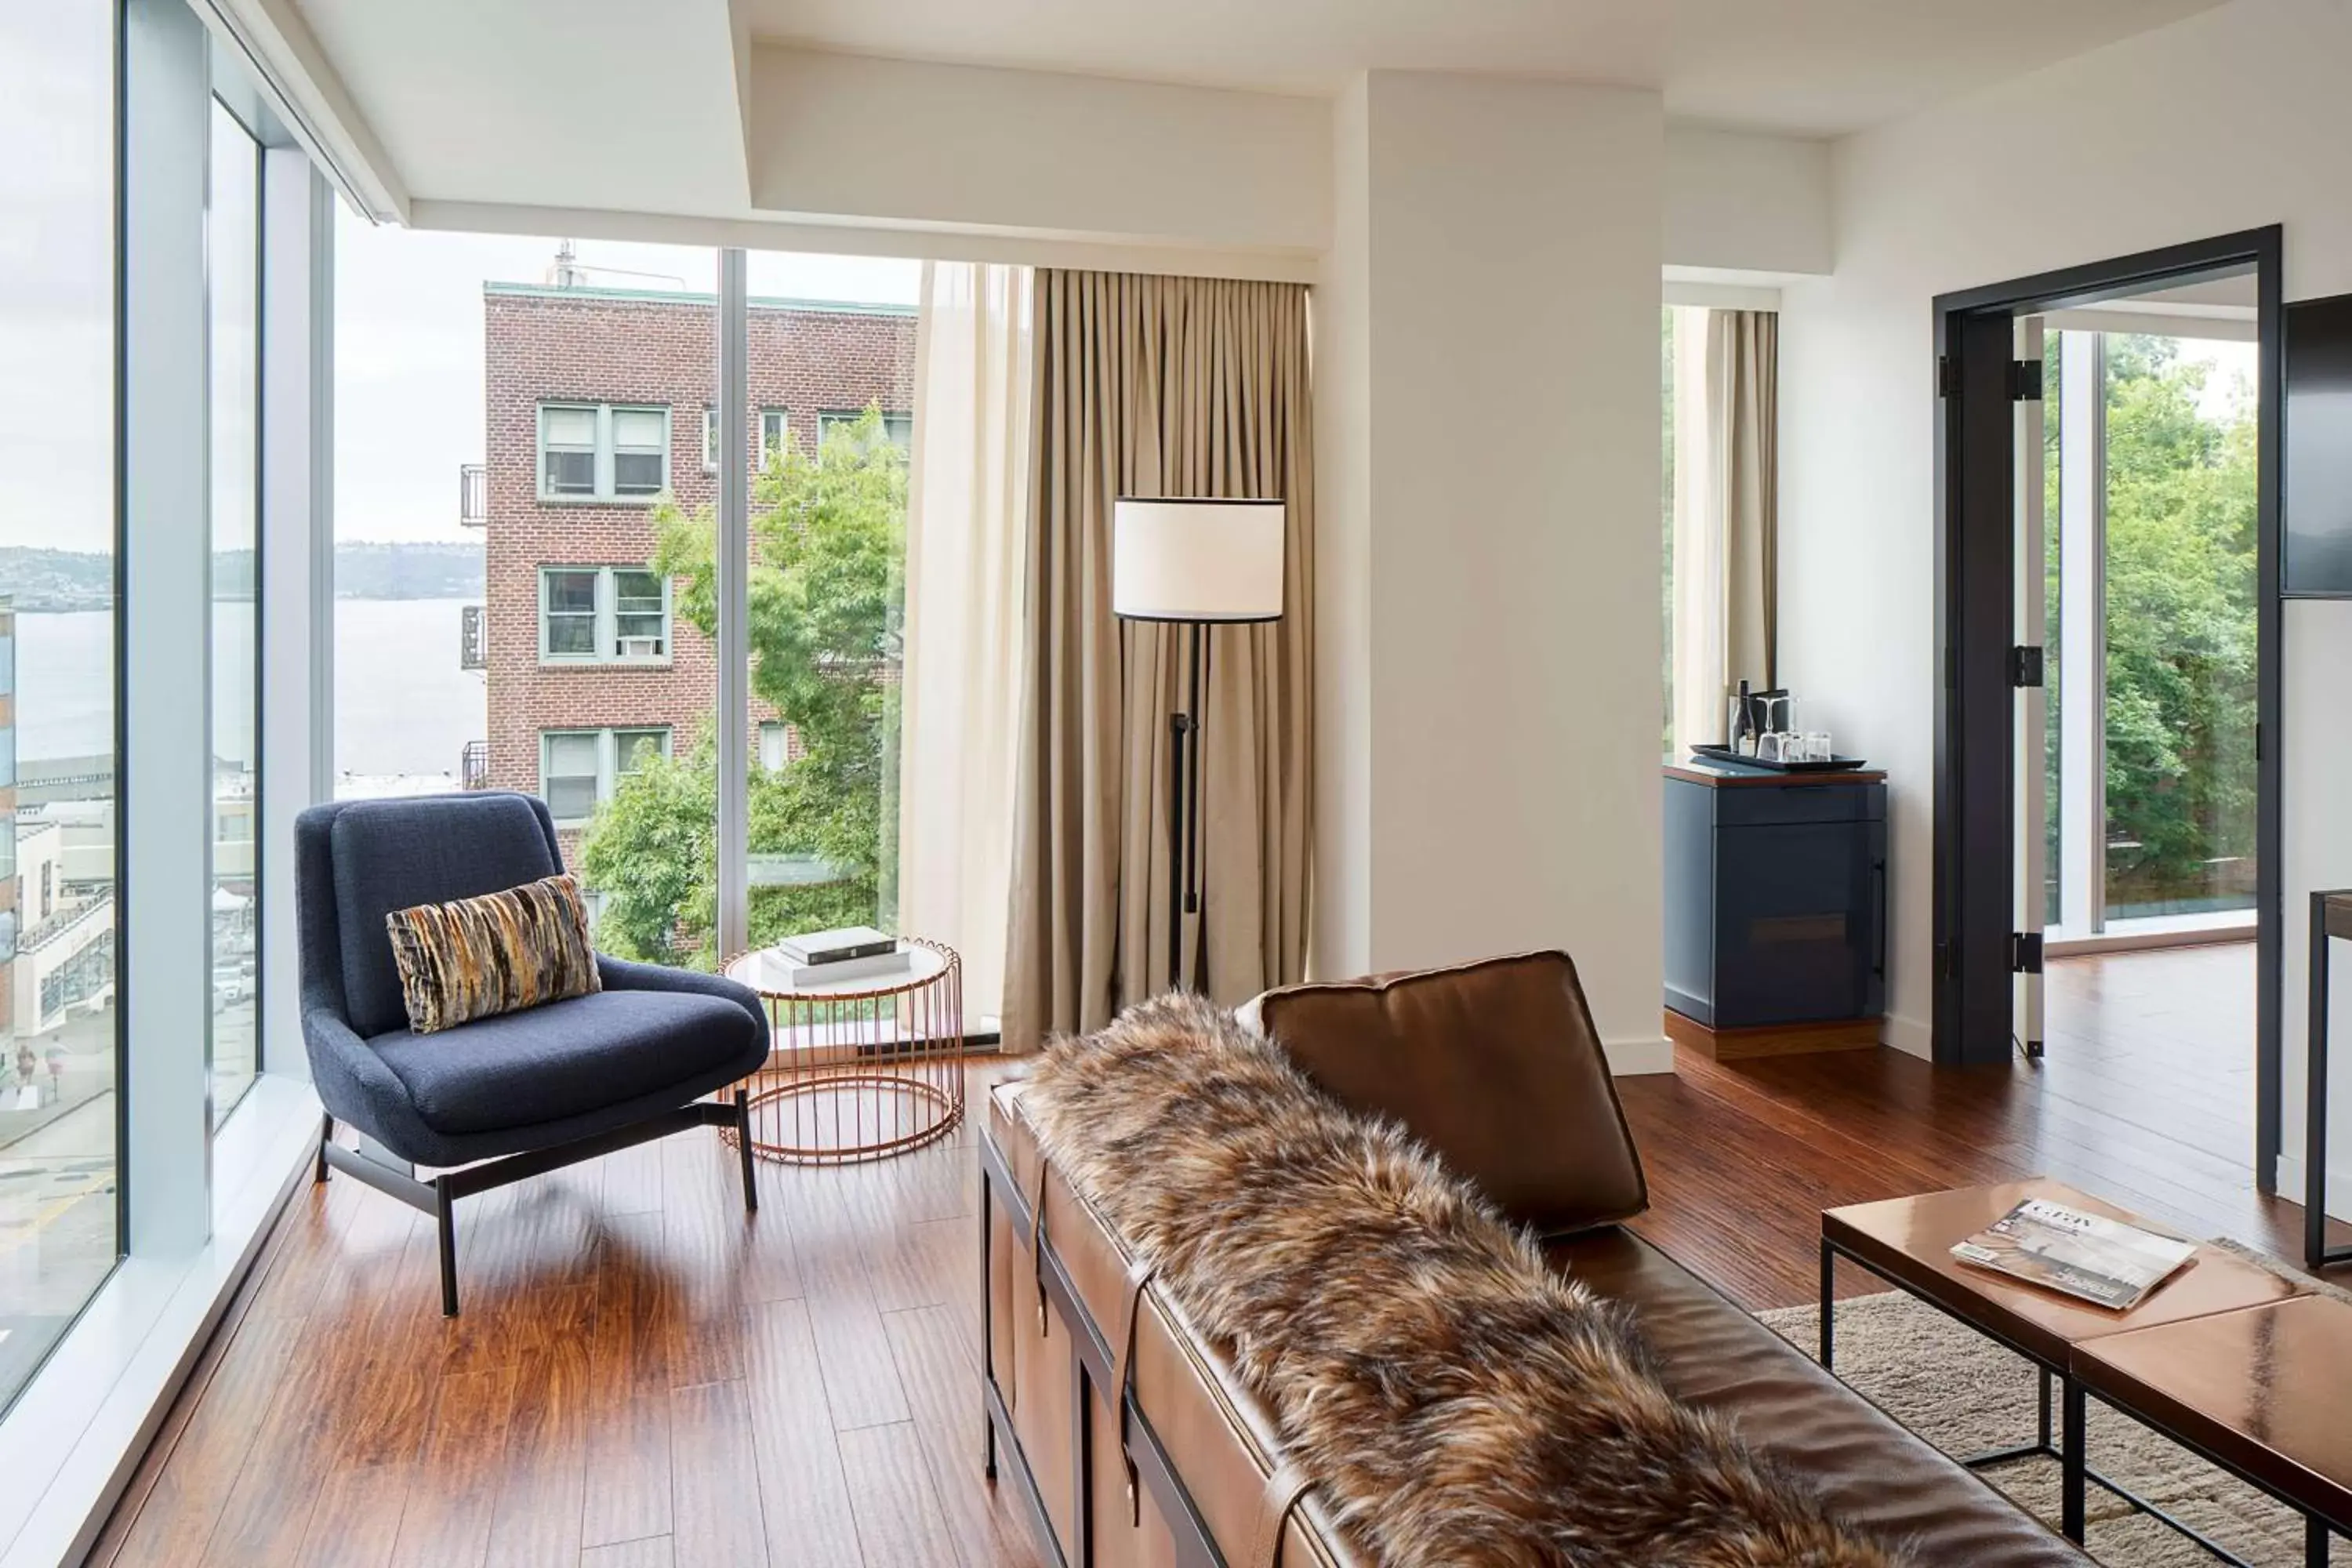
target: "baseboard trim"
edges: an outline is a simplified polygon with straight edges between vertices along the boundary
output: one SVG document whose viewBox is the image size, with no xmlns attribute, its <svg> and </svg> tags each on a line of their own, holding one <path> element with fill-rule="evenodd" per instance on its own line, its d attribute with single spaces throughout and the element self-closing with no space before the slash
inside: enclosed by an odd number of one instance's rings
<svg viewBox="0 0 2352 1568">
<path fill-rule="evenodd" d="M 1670 1074 L 1674 1071 L 1674 1047 L 1671 1041 L 1661 1036 L 1655 1038 L 1610 1041 L 1603 1043 L 1603 1051 L 1612 1075 L 1618 1077 Z"/>
<path fill-rule="evenodd" d="M 2333 1164 L 2328 1173 L 2327 1211 L 2329 1217 L 2352 1224 L 2352 1166 Z M 2277 1162 L 2278 1196 L 2300 1205 L 2305 1195 L 2305 1173 L 2304 1162 L 2298 1154 L 2280 1153 Z"/>
<path fill-rule="evenodd" d="M 1931 1026 L 1926 1022 L 1889 1013 L 1882 1021 L 1880 1040 L 1887 1047 L 1924 1059 L 1933 1060 L 1933 1036 Z"/>
</svg>

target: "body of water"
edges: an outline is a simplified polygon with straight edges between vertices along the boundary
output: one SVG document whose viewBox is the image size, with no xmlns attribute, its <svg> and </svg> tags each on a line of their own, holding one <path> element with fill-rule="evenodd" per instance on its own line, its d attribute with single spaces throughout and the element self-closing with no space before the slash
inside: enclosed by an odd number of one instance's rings
<svg viewBox="0 0 2352 1568">
<path fill-rule="evenodd" d="M 373 774 L 456 774 L 463 744 L 487 734 L 484 677 L 457 668 L 461 600 L 353 600 L 335 603 L 336 767 L 337 771 Z M 16 682 L 17 756 L 23 762 L 106 753 L 114 748 L 113 616 L 101 612 L 56 614 L 21 613 L 16 617 Z M 254 605 L 231 602 L 215 606 L 215 704 L 220 728 L 215 745 L 222 755 L 249 758 Z"/>
</svg>

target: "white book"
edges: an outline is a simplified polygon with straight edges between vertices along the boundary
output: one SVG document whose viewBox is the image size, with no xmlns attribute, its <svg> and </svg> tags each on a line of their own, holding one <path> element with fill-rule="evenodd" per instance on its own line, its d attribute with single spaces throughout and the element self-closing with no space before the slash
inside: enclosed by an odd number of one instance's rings
<svg viewBox="0 0 2352 1568">
<path fill-rule="evenodd" d="M 911 970 L 911 957 L 904 949 L 883 953 L 819 964 L 799 963 L 780 952 L 774 954 L 775 970 L 789 986 L 795 989 L 879 977 Z"/>
</svg>

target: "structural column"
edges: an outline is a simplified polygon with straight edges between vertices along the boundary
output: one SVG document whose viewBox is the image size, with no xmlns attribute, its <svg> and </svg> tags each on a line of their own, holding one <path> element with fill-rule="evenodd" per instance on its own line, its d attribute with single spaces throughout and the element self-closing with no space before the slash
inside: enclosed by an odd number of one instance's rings
<svg viewBox="0 0 2352 1568">
<path fill-rule="evenodd" d="M 1576 956 L 1601 1032 L 1621 1068 L 1669 1063 L 1661 1031 L 1660 780 L 1663 695 L 1659 328 L 1664 139 L 1661 99 L 1646 91 L 1413 72 L 1375 72 L 1354 82 L 1336 109 L 1336 233 L 1318 312 L 1320 712 L 1318 972 L 1343 974 L 1550 946 Z"/>
</svg>

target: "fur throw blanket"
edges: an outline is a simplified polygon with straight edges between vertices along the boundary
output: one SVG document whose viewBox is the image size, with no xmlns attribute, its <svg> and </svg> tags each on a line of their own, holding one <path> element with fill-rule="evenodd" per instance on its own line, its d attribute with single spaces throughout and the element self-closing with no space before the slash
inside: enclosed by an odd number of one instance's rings
<svg viewBox="0 0 2352 1568">
<path fill-rule="evenodd" d="M 1684 1407 L 1661 1386 L 1624 1312 L 1546 1267 L 1536 1247 L 1395 1123 L 1349 1111 L 1319 1092 L 1268 1043 L 1202 998 L 1175 995 L 1135 1007 L 1097 1036 L 1054 1041 L 1033 1071 L 1024 1100 L 1050 1159 L 1156 1271 L 1155 1283 L 1276 1414 L 1286 1453 L 1311 1478 L 1324 1510 L 1374 1562 L 1403 1568 L 1466 1563 L 1559 1568 L 1890 1568 L 1902 1558 L 1829 1518 L 1817 1500 L 1748 1450 L 1725 1420 Z"/>
</svg>

